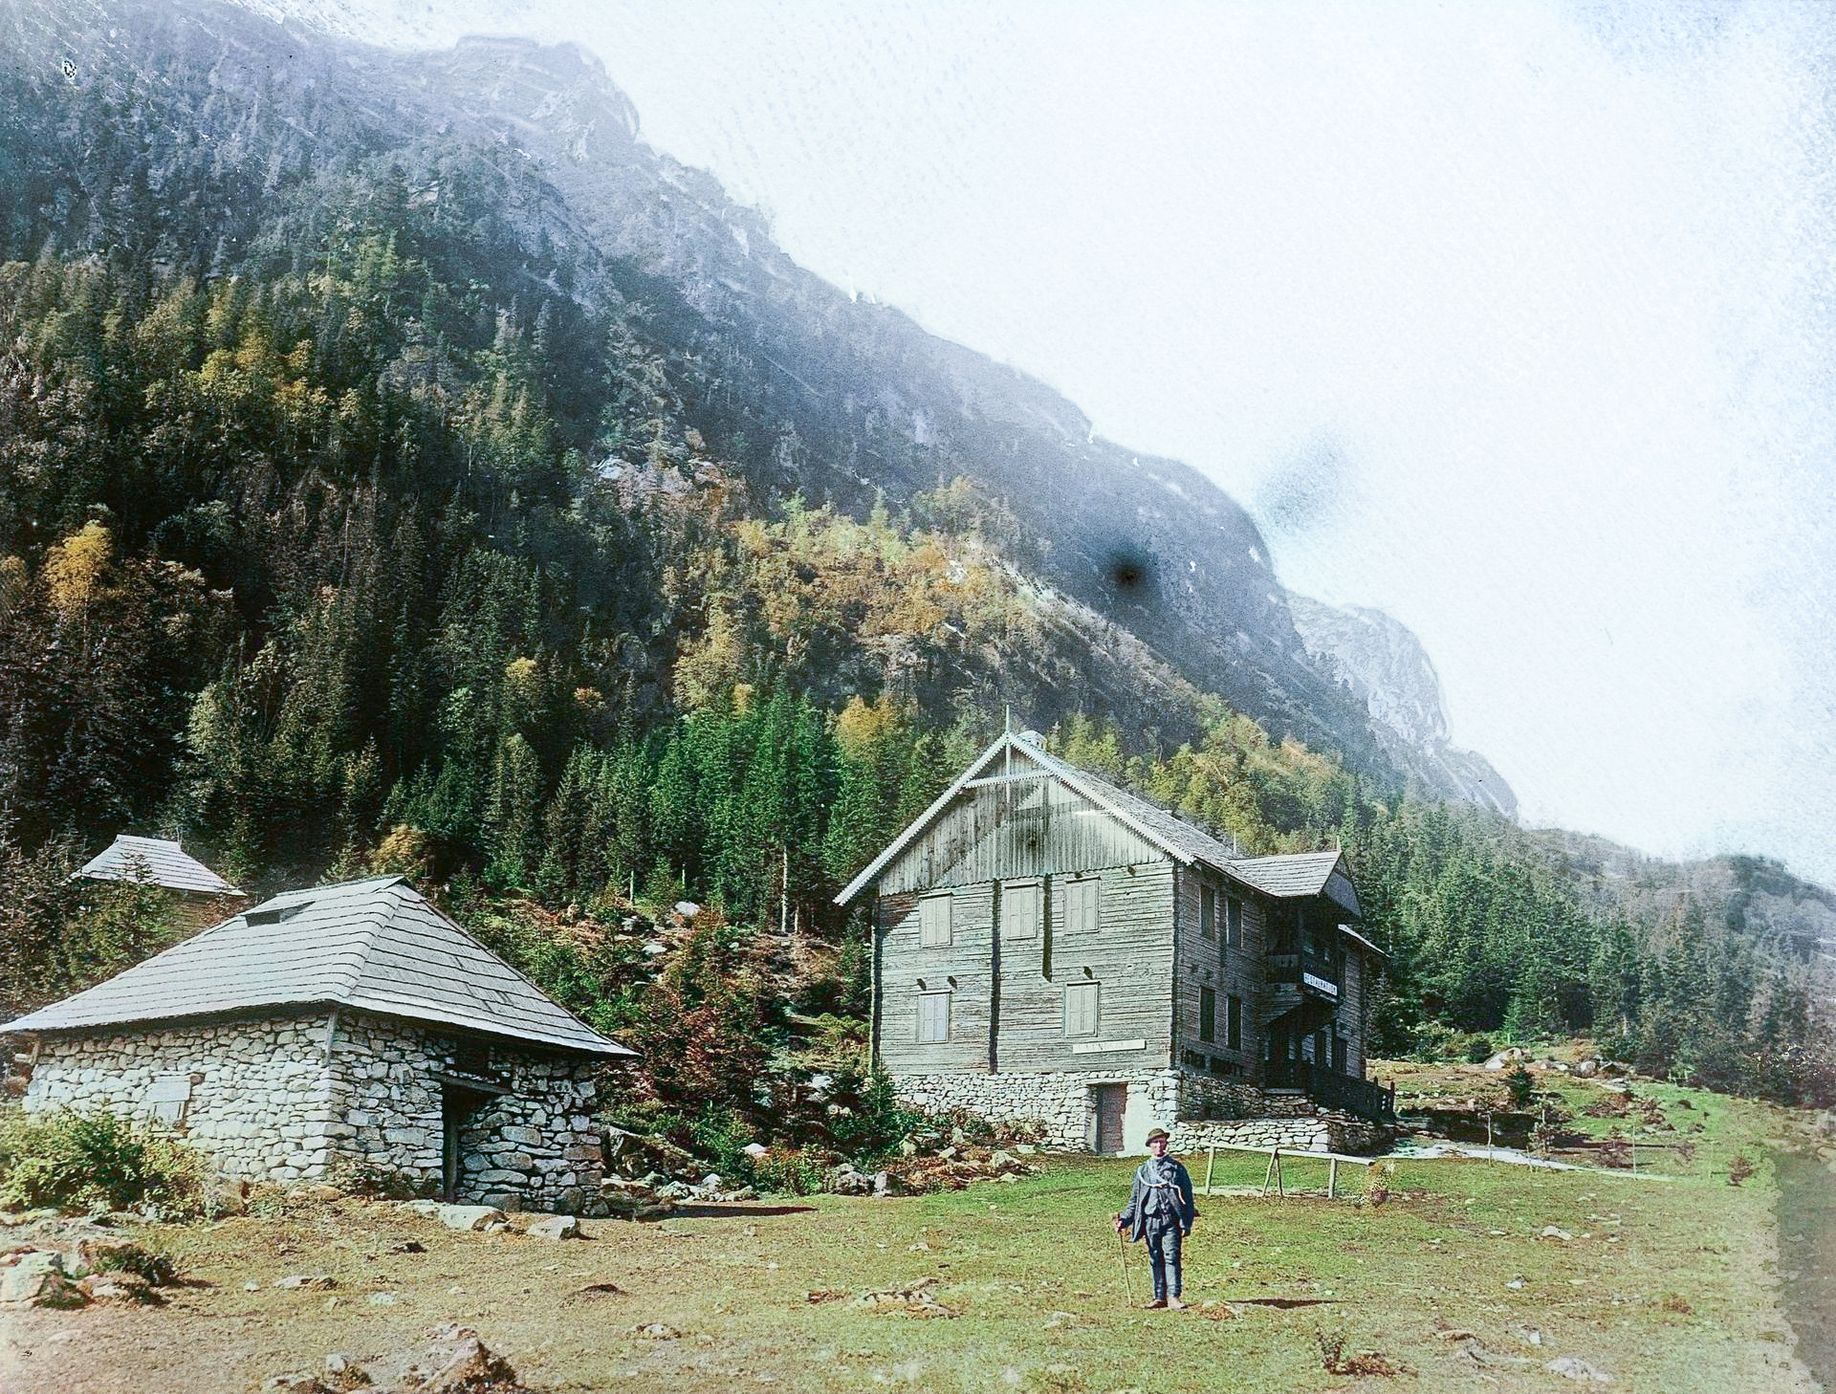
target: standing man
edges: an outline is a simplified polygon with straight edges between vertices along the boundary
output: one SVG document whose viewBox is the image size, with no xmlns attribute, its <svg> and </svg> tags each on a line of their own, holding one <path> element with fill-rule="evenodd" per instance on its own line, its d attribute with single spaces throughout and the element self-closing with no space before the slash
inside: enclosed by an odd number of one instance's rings
<svg viewBox="0 0 1836 1394">
<path fill-rule="evenodd" d="M 1146 1304 L 1149 1309 L 1184 1310 L 1187 1305 L 1181 1300 L 1182 1282 L 1181 1260 L 1182 1238 L 1189 1236 L 1196 1217 L 1193 1182 L 1183 1163 L 1168 1155 L 1170 1136 L 1158 1126 L 1148 1133 L 1146 1141 L 1150 1156 L 1135 1173 L 1130 1200 L 1115 1222 L 1118 1235 L 1128 1231 L 1132 1240 L 1145 1240 L 1152 1272 L 1153 1300 Z"/>
</svg>

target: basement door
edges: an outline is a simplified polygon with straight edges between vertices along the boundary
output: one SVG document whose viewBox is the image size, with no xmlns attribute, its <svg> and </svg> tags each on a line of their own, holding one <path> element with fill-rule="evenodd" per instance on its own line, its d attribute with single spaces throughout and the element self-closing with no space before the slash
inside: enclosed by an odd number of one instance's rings
<svg viewBox="0 0 1836 1394">
<path fill-rule="evenodd" d="M 1090 1085 L 1091 1100 L 1095 1116 L 1095 1151 L 1100 1154 L 1118 1155 L 1124 1147 L 1127 1088 L 1125 1084 Z"/>
</svg>

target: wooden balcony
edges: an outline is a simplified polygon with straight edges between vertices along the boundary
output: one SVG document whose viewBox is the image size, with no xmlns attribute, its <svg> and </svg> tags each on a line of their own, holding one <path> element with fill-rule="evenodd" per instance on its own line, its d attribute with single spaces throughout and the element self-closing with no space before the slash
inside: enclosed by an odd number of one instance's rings
<svg viewBox="0 0 1836 1394">
<path fill-rule="evenodd" d="M 1272 1089 L 1295 1089 L 1305 1092 L 1312 1101 L 1322 1107 L 1341 1110 L 1376 1122 L 1395 1121 L 1394 1085 L 1384 1086 L 1374 1081 L 1345 1074 L 1301 1060 L 1272 1060 L 1265 1063 L 1265 1087 Z"/>
<path fill-rule="evenodd" d="M 1308 951 L 1271 953 L 1268 958 L 1270 982 L 1276 985 L 1293 985 L 1303 992 L 1337 1004 L 1342 994 L 1342 968 L 1336 960 Z"/>
</svg>

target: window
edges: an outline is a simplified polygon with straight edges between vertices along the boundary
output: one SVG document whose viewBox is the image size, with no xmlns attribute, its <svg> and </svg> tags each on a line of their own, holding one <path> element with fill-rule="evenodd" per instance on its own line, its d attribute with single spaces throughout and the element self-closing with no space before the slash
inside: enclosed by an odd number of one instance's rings
<svg viewBox="0 0 1836 1394">
<path fill-rule="evenodd" d="M 1227 999 L 1226 1044 L 1228 1049 L 1238 1050 L 1242 1049 L 1242 997 L 1232 994 Z"/>
<path fill-rule="evenodd" d="M 1070 983 L 1065 990 L 1064 1020 L 1066 1036 L 1093 1036 L 1098 1033 L 1100 984 L 1094 982 Z"/>
<path fill-rule="evenodd" d="M 1100 881 L 1096 876 L 1072 881 L 1066 887 L 1066 930 L 1071 933 L 1094 931 L 1099 927 L 1099 893 Z"/>
<path fill-rule="evenodd" d="M 1036 939 L 1040 933 L 1041 913 L 1041 894 L 1038 882 L 1008 883 L 1003 886 L 1001 916 L 1003 937 L 1012 940 Z"/>
<path fill-rule="evenodd" d="M 1239 898 L 1229 897 L 1226 903 L 1226 946 L 1232 948 L 1242 948 L 1242 941 L 1243 902 Z"/>
<path fill-rule="evenodd" d="M 951 1012 L 951 993 L 947 991 L 920 992 L 918 999 L 918 1042 L 922 1044 L 947 1042 L 950 1038 Z"/>
<path fill-rule="evenodd" d="M 1199 997 L 1199 1037 L 1203 1042 L 1215 1042 L 1215 990 L 1210 987 L 1201 987 Z"/>
<path fill-rule="evenodd" d="M 945 894 L 926 898 L 920 901 L 920 942 L 923 947 L 948 946 L 952 940 L 952 896 Z"/>
<path fill-rule="evenodd" d="M 1216 929 L 1216 913 L 1217 893 L 1215 888 L 1209 885 L 1200 885 L 1200 904 L 1199 927 L 1202 936 L 1207 939 L 1215 939 Z"/>
</svg>

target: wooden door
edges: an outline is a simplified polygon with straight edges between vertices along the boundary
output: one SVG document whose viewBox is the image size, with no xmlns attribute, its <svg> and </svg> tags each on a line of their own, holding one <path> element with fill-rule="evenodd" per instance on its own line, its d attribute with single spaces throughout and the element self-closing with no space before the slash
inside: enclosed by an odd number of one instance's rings
<svg viewBox="0 0 1836 1394">
<path fill-rule="evenodd" d="M 1091 1085 L 1092 1100 L 1095 1112 L 1095 1150 L 1101 1154 L 1118 1154 L 1123 1150 L 1127 1092 L 1127 1086 L 1122 1084 Z"/>
</svg>

